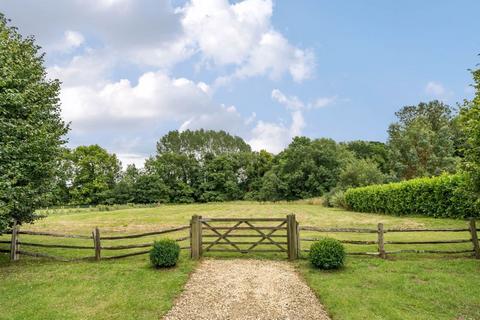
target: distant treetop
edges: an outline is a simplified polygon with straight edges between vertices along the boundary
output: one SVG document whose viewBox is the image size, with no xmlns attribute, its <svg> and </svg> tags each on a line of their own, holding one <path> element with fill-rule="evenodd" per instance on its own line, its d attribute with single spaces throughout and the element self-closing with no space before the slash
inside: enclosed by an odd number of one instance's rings
<svg viewBox="0 0 480 320">
<path fill-rule="evenodd" d="M 208 155 L 216 156 L 222 154 L 226 154 L 244 152 L 250 152 L 251 148 L 243 139 L 237 136 L 233 136 L 224 131 L 217 131 L 200 129 L 194 131 L 188 130 L 180 132 L 176 130 L 175 131 L 171 131 L 162 137 L 157 143 L 157 152 L 159 156 L 166 153 L 170 153 L 184 154 L 189 156 L 193 156 L 197 159 L 203 159 Z"/>
</svg>

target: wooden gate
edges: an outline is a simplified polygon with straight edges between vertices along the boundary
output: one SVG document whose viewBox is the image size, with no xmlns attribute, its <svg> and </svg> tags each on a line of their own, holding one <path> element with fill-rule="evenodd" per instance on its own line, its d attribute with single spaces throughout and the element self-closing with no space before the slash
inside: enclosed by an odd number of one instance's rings
<svg viewBox="0 0 480 320">
<path fill-rule="evenodd" d="M 299 249 L 298 224 L 295 219 L 295 215 L 291 214 L 283 218 L 203 218 L 200 216 L 193 216 L 191 222 L 191 254 L 192 258 L 197 259 L 205 252 L 237 252 L 242 254 L 256 252 L 286 252 L 290 260 L 297 259 Z"/>
</svg>

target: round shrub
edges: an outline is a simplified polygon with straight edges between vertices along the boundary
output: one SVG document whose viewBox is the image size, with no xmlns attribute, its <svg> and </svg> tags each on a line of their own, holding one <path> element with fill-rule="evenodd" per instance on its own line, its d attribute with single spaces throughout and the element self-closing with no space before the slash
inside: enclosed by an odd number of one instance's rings
<svg viewBox="0 0 480 320">
<path fill-rule="evenodd" d="M 309 258 L 311 262 L 315 267 L 323 269 L 336 269 L 341 267 L 344 265 L 345 255 L 345 250 L 343 245 L 338 240 L 330 238 L 324 238 L 312 244 L 310 250 Z"/>
<path fill-rule="evenodd" d="M 174 240 L 168 239 L 164 239 L 157 241 L 155 241 L 152 249 L 150 252 L 150 260 L 153 266 L 159 268 L 172 267 L 176 265 L 180 252 L 180 248 L 178 244 Z"/>
</svg>

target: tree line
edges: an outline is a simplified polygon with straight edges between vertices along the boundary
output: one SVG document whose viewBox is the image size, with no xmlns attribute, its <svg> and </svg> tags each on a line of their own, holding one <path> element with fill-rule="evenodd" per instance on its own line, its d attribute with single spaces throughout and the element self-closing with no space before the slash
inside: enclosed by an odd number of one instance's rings
<svg viewBox="0 0 480 320">
<path fill-rule="evenodd" d="M 130 165 L 122 172 L 120 163 L 115 154 L 110 154 L 98 145 L 81 146 L 71 150 L 65 149 L 59 165 L 61 174 L 57 176 L 57 187 L 49 194 L 48 205 L 120 204 L 129 203 L 185 203 L 242 200 L 272 201 L 301 199 L 328 195 L 353 187 L 438 175 L 444 172 L 455 173 L 464 155 L 465 136 L 459 125 L 459 113 L 439 100 L 401 108 L 396 114 L 397 120 L 388 127 L 388 142 L 366 141 L 337 142 L 327 138 L 312 139 L 305 137 L 295 137 L 283 151 L 276 155 L 264 151 L 253 151 L 245 141 L 224 131 L 199 130 L 193 131 L 171 131 L 159 139 L 155 155 L 146 160 L 143 169 Z"/>
</svg>

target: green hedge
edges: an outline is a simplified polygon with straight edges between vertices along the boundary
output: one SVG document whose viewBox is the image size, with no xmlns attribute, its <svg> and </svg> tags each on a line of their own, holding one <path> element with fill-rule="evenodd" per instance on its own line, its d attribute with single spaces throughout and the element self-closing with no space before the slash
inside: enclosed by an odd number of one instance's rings
<svg viewBox="0 0 480 320">
<path fill-rule="evenodd" d="M 428 178 L 419 178 L 397 183 L 378 185 L 348 189 L 345 194 L 345 200 L 349 208 L 355 211 L 381 213 L 395 215 L 406 215 L 410 214 L 437 217 L 459 218 L 476 217 L 480 217 L 475 198 L 467 191 L 466 184 L 466 179 L 461 175 L 446 175 L 447 174 L 438 177 Z"/>
</svg>

